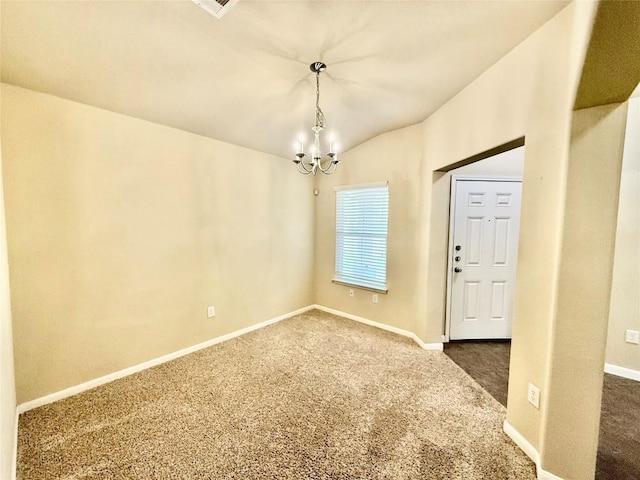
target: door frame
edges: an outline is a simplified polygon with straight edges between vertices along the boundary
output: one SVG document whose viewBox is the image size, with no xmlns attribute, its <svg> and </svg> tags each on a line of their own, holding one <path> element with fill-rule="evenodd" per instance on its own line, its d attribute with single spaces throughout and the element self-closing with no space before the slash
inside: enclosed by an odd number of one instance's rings
<svg viewBox="0 0 640 480">
<path fill-rule="evenodd" d="M 445 311 L 445 332 L 443 338 L 443 343 L 448 343 L 450 339 L 451 307 L 452 279 L 453 281 L 452 269 L 453 247 L 454 219 L 456 203 L 457 182 L 462 181 L 511 182 L 518 182 L 523 183 L 523 178 L 516 176 L 480 175 L 451 175 L 449 202 L 448 230 L 447 249 L 447 259 L 446 263 L 447 267 L 446 284 Z M 516 260 L 516 268 L 517 266 L 517 258 Z"/>
</svg>

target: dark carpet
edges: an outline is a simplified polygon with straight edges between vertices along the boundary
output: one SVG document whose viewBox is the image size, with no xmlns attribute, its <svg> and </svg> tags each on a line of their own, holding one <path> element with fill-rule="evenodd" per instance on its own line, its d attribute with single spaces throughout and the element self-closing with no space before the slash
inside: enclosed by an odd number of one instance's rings
<svg viewBox="0 0 640 480">
<path fill-rule="evenodd" d="M 604 375 L 599 441 L 595 480 L 640 480 L 640 382 L 635 381 L 608 374 Z M 445 353 L 501 403 L 506 406 L 507 400 L 510 342 L 498 341 L 462 341 L 445 344 Z"/>
<path fill-rule="evenodd" d="M 494 340 L 496 341 L 452 341 L 445 345 L 445 353 L 506 408 L 507 402 L 508 381 L 509 371 L 510 341 Z"/>
<path fill-rule="evenodd" d="M 640 480 L 640 382 L 608 374 L 605 374 L 603 385 L 603 392 L 598 453 L 596 468 L 596 479 L 601 480 L 609 479 Z"/>
</svg>

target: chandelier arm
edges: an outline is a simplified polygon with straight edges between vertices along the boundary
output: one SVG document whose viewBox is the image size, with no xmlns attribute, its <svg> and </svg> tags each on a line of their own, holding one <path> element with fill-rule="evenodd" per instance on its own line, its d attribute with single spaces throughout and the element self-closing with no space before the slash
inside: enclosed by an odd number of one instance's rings
<svg viewBox="0 0 640 480">
<path fill-rule="evenodd" d="M 326 167 L 323 168 L 321 164 L 319 167 L 322 172 L 323 173 L 328 175 L 332 173 L 336 170 L 337 166 L 337 162 L 336 164 L 332 159 L 328 162 L 328 164 L 325 162 Z"/>
<path fill-rule="evenodd" d="M 314 175 L 316 175 L 318 169 L 320 165 L 320 160 L 312 158 L 311 156 L 309 163 L 305 166 L 308 171 Z"/>
<path fill-rule="evenodd" d="M 324 173 L 326 171 L 331 167 L 331 163 L 327 164 L 326 160 L 322 160 L 319 165 L 320 170 Z M 325 166 L 323 168 L 323 162 Z"/>
<path fill-rule="evenodd" d="M 299 172 L 305 175 L 312 173 L 312 170 L 307 169 L 302 162 L 296 164 Z"/>
<path fill-rule="evenodd" d="M 333 173 L 337 168 L 337 163 L 333 163 L 332 161 L 333 168 L 327 170 L 322 173 L 326 173 L 324 174 L 329 175 Z"/>
<path fill-rule="evenodd" d="M 337 154 L 333 153 L 328 153 L 327 156 L 328 158 L 323 159 L 322 162 L 325 166 L 325 167 L 321 169 L 325 170 L 328 170 L 331 166 L 332 165 L 337 165 L 339 162 Z"/>
</svg>

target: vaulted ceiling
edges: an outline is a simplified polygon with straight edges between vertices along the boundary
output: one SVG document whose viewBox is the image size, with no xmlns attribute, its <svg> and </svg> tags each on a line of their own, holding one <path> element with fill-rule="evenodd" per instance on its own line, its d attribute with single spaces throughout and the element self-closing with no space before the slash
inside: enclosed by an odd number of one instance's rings
<svg viewBox="0 0 640 480">
<path fill-rule="evenodd" d="M 309 135 L 314 121 L 315 79 L 308 64 L 322 59 L 329 67 L 321 76 L 321 102 L 329 131 L 336 132 L 342 152 L 380 133 L 422 121 L 561 9 L 568 1 L 349 1 L 303 0 L 297 1 L 241 0 L 219 20 L 189 1 L 1 1 L 2 81 L 284 157 L 292 157 L 294 141 L 301 131 Z"/>
</svg>

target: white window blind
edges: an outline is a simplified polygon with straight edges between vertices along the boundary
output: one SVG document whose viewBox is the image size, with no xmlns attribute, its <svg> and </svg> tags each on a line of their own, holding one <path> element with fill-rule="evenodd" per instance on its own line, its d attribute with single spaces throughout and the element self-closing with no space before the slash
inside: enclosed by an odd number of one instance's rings
<svg viewBox="0 0 640 480">
<path fill-rule="evenodd" d="M 335 281 L 352 285 L 365 287 L 386 292 L 387 242 L 388 208 L 388 185 L 384 184 L 378 184 L 336 188 L 336 246 Z"/>
</svg>

